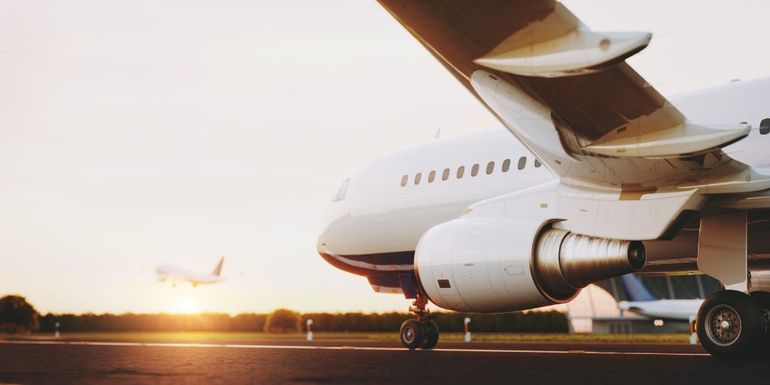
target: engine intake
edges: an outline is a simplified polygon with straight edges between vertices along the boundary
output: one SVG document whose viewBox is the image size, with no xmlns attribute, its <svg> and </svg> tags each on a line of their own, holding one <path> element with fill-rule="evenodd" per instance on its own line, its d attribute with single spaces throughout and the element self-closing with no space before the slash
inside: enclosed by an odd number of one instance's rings
<svg viewBox="0 0 770 385">
<path fill-rule="evenodd" d="M 646 256 L 642 242 L 607 239 L 575 234 L 565 230 L 553 228 L 547 223 L 505 218 L 476 217 L 458 219 L 435 226 L 424 234 L 418 245 L 415 256 L 415 270 L 422 286 L 431 300 L 439 306 L 458 311 L 481 312 L 503 312 L 530 309 L 569 301 L 577 295 L 581 289 L 591 283 L 639 270 L 645 265 Z"/>
</svg>

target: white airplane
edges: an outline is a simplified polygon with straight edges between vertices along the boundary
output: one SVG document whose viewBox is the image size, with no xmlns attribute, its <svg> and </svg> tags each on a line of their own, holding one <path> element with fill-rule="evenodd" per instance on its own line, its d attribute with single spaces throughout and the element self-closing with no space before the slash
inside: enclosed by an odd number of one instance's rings
<svg viewBox="0 0 770 385">
<path fill-rule="evenodd" d="M 367 277 L 375 291 L 401 293 L 414 300 L 411 309 L 418 317 L 401 325 L 401 342 L 410 349 L 431 349 L 438 341 L 438 330 L 426 311 L 428 300 L 442 308 L 465 312 L 509 312 L 568 302 L 590 283 L 640 270 L 673 271 L 701 271 L 720 281 L 726 287 L 705 300 L 698 314 L 698 334 L 705 349 L 717 357 L 741 357 L 770 351 L 765 314 L 770 314 L 768 275 L 762 268 L 770 258 L 770 93 L 770 80 L 745 81 L 668 98 L 661 95 L 624 61 L 649 45 L 651 33 L 591 31 L 564 6 L 553 0 L 426 1 L 414 0 L 378 0 L 381 4 L 505 126 L 504 130 L 459 138 L 434 140 L 374 161 L 343 183 L 333 201 L 316 249 L 327 262 L 345 271 Z"/>
<path fill-rule="evenodd" d="M 704 299 L 660 299 L 651 294 L 639 279 L 634 274 L 628 274 L 621 277 L 621 282 L 630 301 L 620 301 L 618 304 L 619 309 L 623 311 L 629 311 L 653 319 L 681 321 L 689 322 L 691 316 L 695 316 L 703 303 Z"/>
<path fill-rule="evenodd" d="M 157 279 L 163 282 L 170 280 L 172 281 L 172 286 L 176 286 L 176 281 L 183 281 L 191 283 L 193 287 L 195 287 L 200 284 L 214 284 L 223 282 L 225 280 L 221 275 L 224 257 L 221 257 L 214 269 L 211 273 L 205 273 L 188 269 L 182 267 L 170 265 L 160 265 L 156 267 Z"/>
</svg>

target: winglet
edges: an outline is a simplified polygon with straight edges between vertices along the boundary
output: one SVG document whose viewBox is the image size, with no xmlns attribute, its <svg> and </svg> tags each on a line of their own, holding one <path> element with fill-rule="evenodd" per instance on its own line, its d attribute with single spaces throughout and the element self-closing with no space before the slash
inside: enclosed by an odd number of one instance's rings
<svg viewBox="0 0 770 385">
<path fill-rule="evenodd" d="M 653 301 L 659 299 L 652 295 L 649 291 L 644 285 L 639 278 L 632 274 L 627 274 L 620 277 L 623 286 L 626 292 L 628 299 L 633 302 L 642 301 Z"/>
<path fill-rule="evenodd" d="M 219 276 L 221 275 L 221 272 L 225 256 L 222 256 L 214 269 L 212 273 L 212 275 Z"/>
</svg>

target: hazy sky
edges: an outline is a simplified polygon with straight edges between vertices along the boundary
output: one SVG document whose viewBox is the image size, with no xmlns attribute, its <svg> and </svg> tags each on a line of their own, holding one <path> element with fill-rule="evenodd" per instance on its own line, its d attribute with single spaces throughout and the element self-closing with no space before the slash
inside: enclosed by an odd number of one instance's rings
<svg viewBox="0 0 770 385">
<path fill-rule="evenodd" d="M 266 311 L 282 306 L 302 310 L 406 310 L 408 302 L 401 297 L 373 293 L 365 279 L 339 271 L 322 261 L 315 251 L 315 240 L 328 201 L 343 179 L 368 160 L 413 143 L 430 139 L 439 127 L 447 137 L 501 126 L 373 0 L 217 1 L 54 1 L 0 0 L 0 294 L 22 293 L 43 312 Z M 770 75 L 767 1 L 575 0 L 565 2 L 592 30 L 648 30 L 655 34 L 651 46 L 630 60 L 634 67 L 664 94 Z M 208 287 L 171 286 L 155 282 L 153 270 L 161 262 L 209 271 L 220 255 L 225 255 L 225 284 Z"/>
</svg>

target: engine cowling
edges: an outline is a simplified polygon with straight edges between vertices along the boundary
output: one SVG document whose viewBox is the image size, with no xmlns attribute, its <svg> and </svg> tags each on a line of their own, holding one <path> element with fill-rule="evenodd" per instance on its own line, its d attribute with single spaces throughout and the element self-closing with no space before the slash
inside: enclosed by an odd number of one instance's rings
<svg viewBox="0 0 770 385">
<path fill-rule="evenodd" d="M 646 256 L 642 242 L 606 239 L 586 236 L 551 227 L 549 222 L 544 223 L 509 218 L 476 217 L 456 219 L 433 227 L 425 233 L 418 244 L 415 256 L 415 270 L 421 285 L 432 302 L 443 308 L 467 312 L 504 312 L 529 309 L 570 301 L 581 289 L 591 283 L 639 270 L 644 266 Z"/>
</svg>

